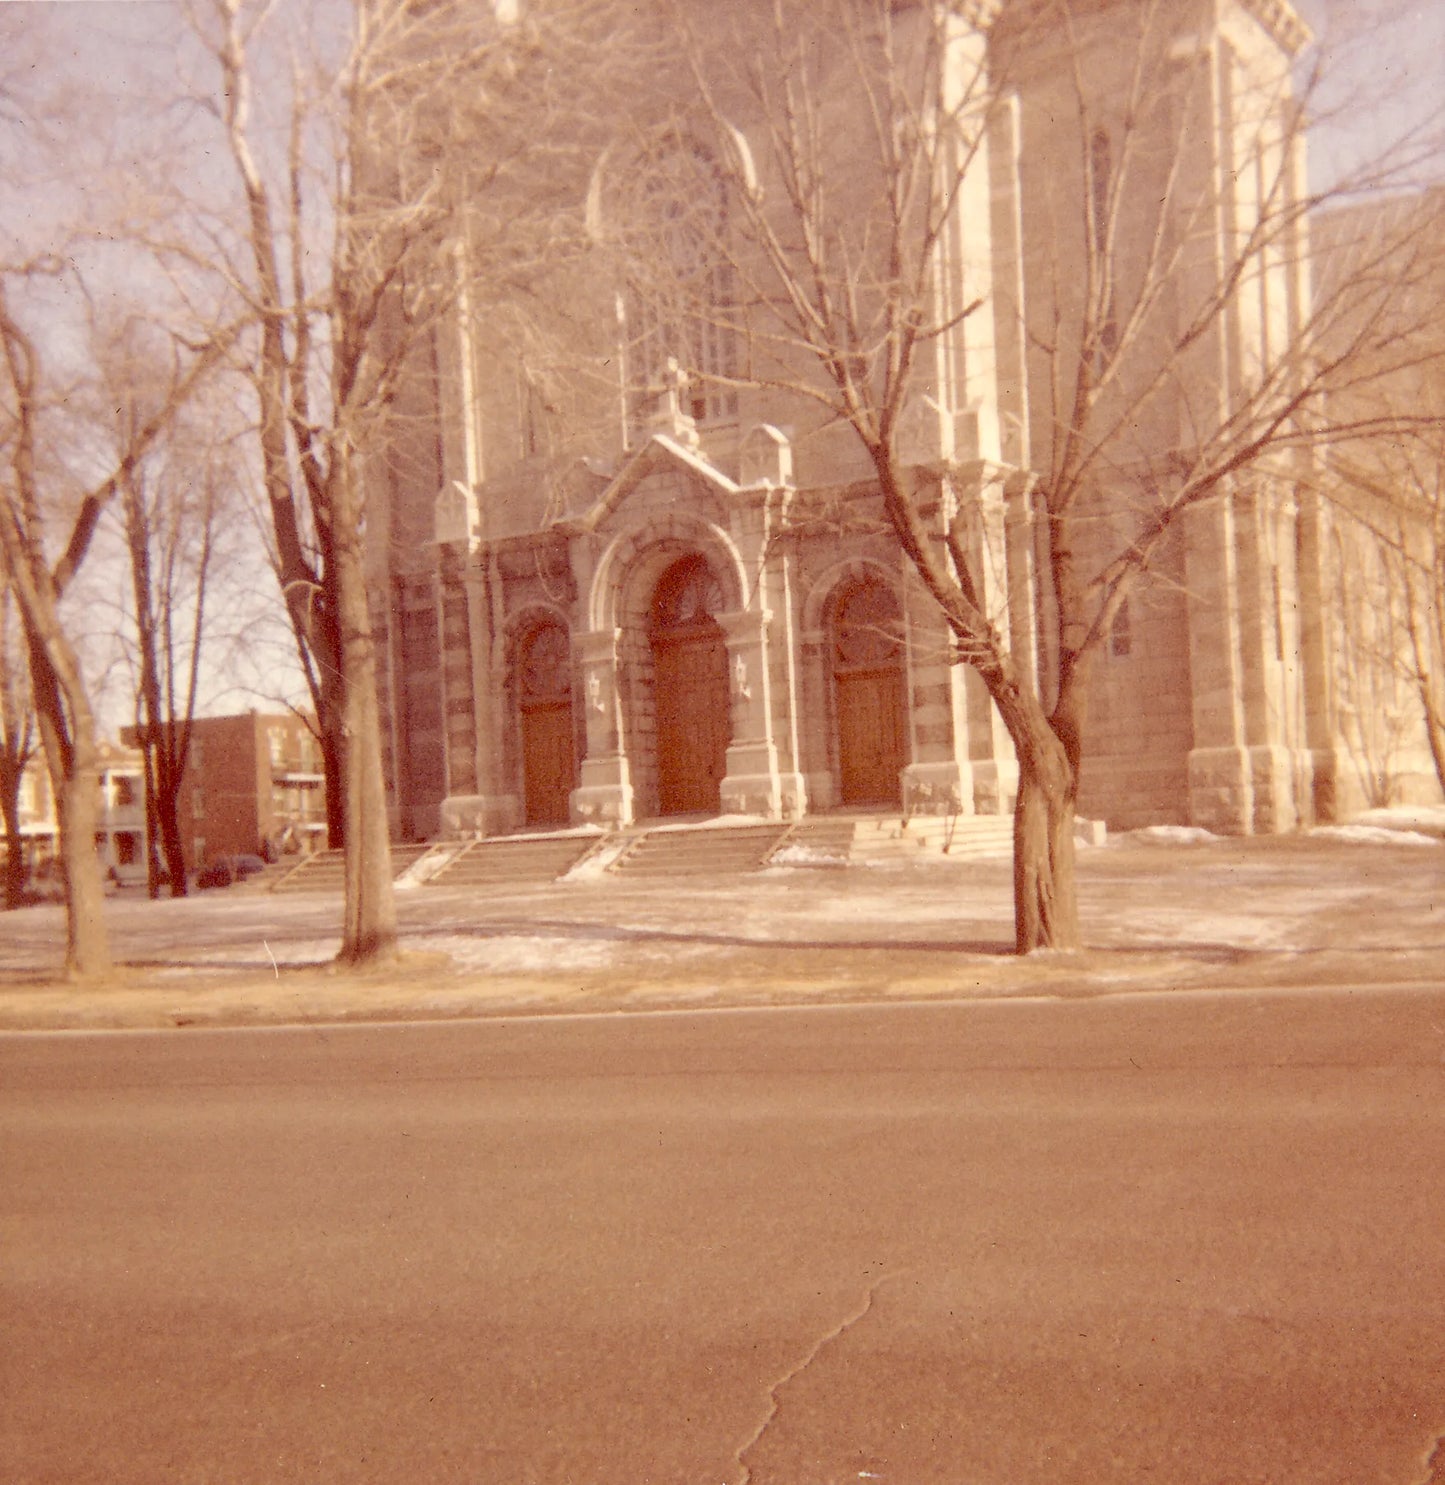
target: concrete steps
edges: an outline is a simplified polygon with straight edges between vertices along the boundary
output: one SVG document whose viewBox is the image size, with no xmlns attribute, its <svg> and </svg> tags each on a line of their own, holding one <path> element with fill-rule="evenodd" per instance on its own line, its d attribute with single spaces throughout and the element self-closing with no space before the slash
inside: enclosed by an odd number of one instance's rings
<svg viewBox="0 0 1445 1485">
<path fill-rule="evenodd" d="M 830 816 L 812 816 L 797 822 L 772 855 L 771 864 L 817 867 L 845 867 L 852 860 L 857 821 L 852 817 Z"/>
<path fill-rule="evenodd" d="M 754 825 L 656 828 L 639 833 L 611 866 L 614 874 L 637 877 L 681 876 L 758 871 L 791 832 L 791 826 L 778 822 L 767 822 Z"/>
<path fill-rule="evenodd" d="M 343 891 L 345 883 L 345 852 L 338 850 L 325 850 L 305 857 L 262 889 L 281 894 L 299 892 Z M 393 879 L 405 871 L 431 848 L 426 843 L 410 844 L 392 844 L 391 855 Z"/>
<path fill-rule="evenodd" d="M 428 878 L 427 885 L 454 887 L 478 887 L 553 880 L 570 870 L 604 838 L 590 831 L 586 834 L 566 835 L 495 837 L 467 843 L 447 864 Z"/>
<path fill-rule="evenodd" d="M 768 864 L 823 868 L 892 861 L 997 857 L 1012 850 L 1011 816 L 904 817 L 888 814 L 814 815 L 796 823 L 764 822 L 734 825 L 675 825 L 640 827 L 623 837 L 584 832 L 496 837 L 450 845 L 409 844 L 392 846 L 393 876 L 400 876 L 431 850 L 452 856 L 426 878 L 425 885 L 482 889 L 525 883 L 542 883 L 560 879 L 594 851 L 619 851 L 607 870 L 621 877 L 646 878 L 681 877 L 753 872 Z M 280 863 L 235 889 L 277 892 L 341 892 L 344 888 L 344 853 L 326 850 L 294 863 Z"/>
<path fill-rule="evenodd" d="M 883 813 L 851 816 L 814 815 L 798 823 L 774 858 L 779 865 L 834 867 L 857 863 L 913 860 L 922 858 L 971 859 L 1007 854 L 1012 848 L 1013 827 L 1012 816 L 909 817 Z"/>
<path fill-rule="evenodd" d="M 1005 854 L 1012 849 L 1013 825 L 1012 815 L 976 815 L 955 817 L 917 816 L 907 819 L 896 816 L 860 817 L 856 822 L 851 859 L 856 862 L 917 859 L 924 856 L 969 859 Z"/>
</svg>

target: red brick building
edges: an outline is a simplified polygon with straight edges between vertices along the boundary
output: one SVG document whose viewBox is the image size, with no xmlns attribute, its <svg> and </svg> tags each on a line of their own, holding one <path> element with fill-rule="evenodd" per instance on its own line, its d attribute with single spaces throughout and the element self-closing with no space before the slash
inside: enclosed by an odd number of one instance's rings
<svg viewBox="0 0 1445 1485">
<path fill-rule="evenodd" d="M 318 743 L 304 720 L 294 714 L 249 713 L 197 719 L 193 722 L 189 760 L 178 804 L 188 869 L 195 870 L 222 856 L 237 854 L 292 855 L 314 850 L 325 843 L 324 781 Z M 135 729 L 126 729 L 125 741 L 135 743 Z"/>
</svg>

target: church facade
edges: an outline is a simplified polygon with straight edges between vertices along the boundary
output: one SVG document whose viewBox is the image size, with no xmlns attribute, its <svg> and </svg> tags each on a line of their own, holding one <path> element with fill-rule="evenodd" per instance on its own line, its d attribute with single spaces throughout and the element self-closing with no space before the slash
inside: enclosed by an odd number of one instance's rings
<svg viewBox="0 0 1445 1485">
<path fill-rule="evenodd" d="M 567 418 L 543 407 L 523 361 L 486 344 L 462 308 L 429 347 L 433 372 L 407 388 L 417 454 L 372 495 L 373 617 L 381 656 L 394 834 L 405 839 L 589 826 L 613 829 L 656 818 L 726 814 L 784 819 L 839 809 L 966 817 L 1011 811 L 1018 770 L 998 715 L 889 529 L 867 462 L 843 430 L 718 369 L 716 347 L 664 344 L 642 373 L 619 371 L 613 416 Z M 1343 809 L 1333 714 L 1323 515 L 1292 491 L 1278 499 L 1218 501 L 1191 514 L 1152 582 L 1116 616 L 1093 681 L 1080 810 L 1117 828 L 1173 822 L 1233 833 L 1290 829 Z M 911 404 L 903 438 L 925 502 L 929 483 L 966 482 L 981 512 L 982 563 L 1015 652 L 1045 693 L 1056 658 L 1027 465 L 1042 392 L 1028 382 L 1028 317 L 1000 309 L 962 319 L 957 342 Z M 947 291 L 997 307 L 1029 300 L 1050 229 L 1051 91 L 1059 80 L 1041 65 L 989 138 L 959 196 L 968 243 L 951 270 L 968 277 Z M 1305 31 L 1284 0 L 1206 0 L 1179 8 L 1180 45 L 1206 46 L 1221 77 L 1259 62 L 1287 66 Z M 985 53 L 996 6 L 970 5 L 960 46 Z M 1215 143 L 1230 138 L 1229 94 L 1220 88 Z"/>
</svg>

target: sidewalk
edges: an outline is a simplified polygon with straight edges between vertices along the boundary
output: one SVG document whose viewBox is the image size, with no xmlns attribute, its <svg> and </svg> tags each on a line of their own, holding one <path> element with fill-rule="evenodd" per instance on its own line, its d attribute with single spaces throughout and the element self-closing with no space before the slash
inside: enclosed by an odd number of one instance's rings
<svg viewBox="0 0 1445 1485">
<path fill-rule="evenodd" d="M 328 968 L 339 942 L 340 898 L 213 892 L 174 902 L 120 894 L 106 905 L 118 970 L 104 989 L 81 991 L 58 980 L 65 923 L 57 906 L 0 914 L 0 1030 L 258 1024 L 902 998 L 1050 995 L 1076 997 L 1135 991 L 1441 982 L 1445 957 L 1445 844 L 1294 837 L 1243 841 L 1129 840 L 1080 852 L 1079 871 L 1085 951 L 1076 956 L 1013 957 L 1009 859 L 830 869 L 797 867 L 669 881 L 603 878 L 486 892 L 424 887 L 398 893 L 403 955 L 400 963 L 361 973 Z"/>
</svg>

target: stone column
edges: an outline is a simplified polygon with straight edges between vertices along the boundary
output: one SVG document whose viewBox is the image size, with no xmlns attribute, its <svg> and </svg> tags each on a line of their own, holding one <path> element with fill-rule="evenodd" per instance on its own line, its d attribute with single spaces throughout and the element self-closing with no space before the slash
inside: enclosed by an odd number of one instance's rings
<svg viewBox="0 0 1445 1485">
<path fill-rule="evenodd" d="M 1339 817 L 1338 780 L 1346 764 L 1339 745 L 1331 637 L 1338 616 L 1327 598 L 1328 586 L 1329 513 L 1319 495 L 1301 490 L 1297 555 L 1297 574 L 1301 664 L 1307 746 L 1311 754 L 1313 783 L 1312 814 L 1317 823 L 1335 823 Z"/>
<path fill-rule="evenodd" d="M 952 634 L 936 606 L 908 571 L 903 586 L 907 641 L 904 674 L 911 758 L 903 770 L 901 785 L 903 810 L 906 815 L 953 815 L 974 813 L 974 779 L 968 756 L 968 719 L 962 701 L 963 668 L 954 663 Z"/>
<path fill-rule="evenodd" d="M 515 717 L 507 714 L 516 699 L 507 687 L 507 659 L 504 642 L 506 615 L 502 575 L 495 551 L 486 551 L 466 572 L 466 587 L 473 639 L 473 691 L 475 700 L 476 774 L 487 834 L 506 834 L 521 828 L 525 812 L 519 790 L 520 779 L 509 775 L 505 767 L 504 728 L 515 724 Z"/>
<path fill-rule="evenodd" d="M 990 814 L 1007 813 L 1017 792 L 1017 765 L 1010 739 L 977 671 L 965 664 L 953 663 L 950 652 L 942 661 L 948 668 L 938 676 L 944 685 L 926 680 L 927 666 L 912 664 L 915 765 L 906 772 L 905 807 L 912 813 L 939 812 L 948 801 L 947 778 L 955 778 L 956 807 L 961 813 Z M 1012 617 L 1010 529 L 1005 500 L 1007 474 L 999 465 L 981 459 L 957 472 L 957 489 L 945 492 L 939 520 L 949 520 L 956 509 L 972 513 L 961 535 L 989 618 L 1008 638 Z M 927 754 L 943 740 L 934 714 L 946 707 L 949 758 L 943 771 Z M 921 594 L 916 583 L 909 583 L 910 607 L 916 610 Z M 910 634 L 928 633 L 929 625 L 911 621 Z M 940 638 L 953 648 L 946 625 L 940 625 Z M 929 806 L 929 783 L 935 803 Z"/>
<path fill-rule="evenodd" d="M 629 763 L 622 746 L 622 725 L 618 654 L 622 632 L 616 628 L 573 634 L 573 649 L 581 676 L 581 691 L 585 722 L 586 754 L 582 762 L 579 787 L 571 794 L 570 811 L 575 822 L 616 829 L 631 824 L 635 816 L 634 799 Z"/>
<path fill-rule="evenodd" d="M 763 610 L 747 610 L 716 616 L 726 641 L 729 683 L 731 733 L 726 755 L 726 772 L 720 786 L 722 813 L 780 818 L 784 812 L 784 781 L 779 771 L 777 751 L 773 736 L 768 645 L 769 614 Z M 787 791 L 794 801 L 805 796 L 802 778 L 795 773 L 788 775 Z"/>
<path fill-rule="evenodd" d="M 1193 734 L 1193 747 L 1188 758 L 1189 814 L 1192 824 L 1223 834 L 1251 834 L 1254 823 L 1253 770 L 1245 743 L 1238 576 L 1233 497 L 1224 497 L 1191 513 L 1186 527 L 1189 642 Z"/>
<path fill-rule="evenodd" d="M 495 637 L 500 621 L 495 602 L 496 574 L 487 570 L 494 558 L 484 550 L 452 561 L 444 559 L 439 580 L 440 621 L 443 640 L 443 687 L 447 794 L 440 811 L 442 832 L 450 836 L 489 836 L 514 830 L 520 822 L 520 801 L 499 775 L 501 712 L 498 702 L 506 691 L 494 660 Z"/>
<path fill-rule="evenodd" d="M 1272 494 L 1263 491 L 1235 496 L 1235 527 L 1238 552 L 1240 647 L 1244 710 L 1244 740 L 1248 748 L 1253 802 L 1252 831 L 1269 834 L 1293 828 L 1298 821 L 1294 788 L 1295 760 L 1284 729 L 1286 699 L 1282 663 L 1283 641 L 1276 628 L 1284 622 L 1276 602 L 1276 584 L 1280 583 L 1270 551 L 1269 530 L 1275 528 L 1277 549 L 1280 520 Z"/>
</svg>

